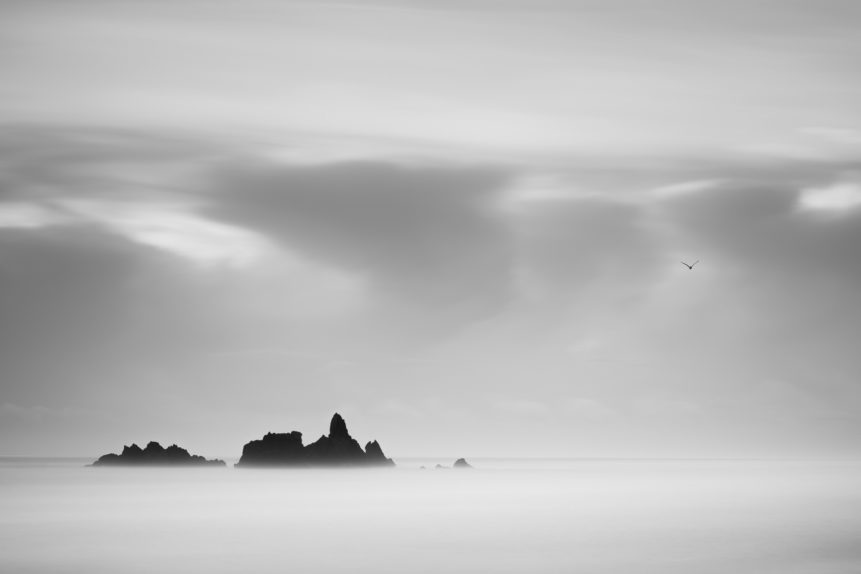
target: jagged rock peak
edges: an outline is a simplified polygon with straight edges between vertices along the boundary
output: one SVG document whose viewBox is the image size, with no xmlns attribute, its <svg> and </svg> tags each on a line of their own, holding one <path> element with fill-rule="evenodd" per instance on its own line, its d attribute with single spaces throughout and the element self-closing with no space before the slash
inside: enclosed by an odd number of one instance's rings
<svg viewBox="0 0 861 574">
<path fill-rule="evenodd" d="M 329 438 L 350 438 L 345 421 L 344 420 L 339 413 L 335 413 L 332 418 L 330 424 Z"/>
<path fill-rule="evenodd" d="M 118 456 L 125 457 L 137 457 L 143 455 L 143 450 L 137 444 L 133 443 L 132 445 L 124 445 L 122 453 Z"/>
<path fill-rule="evenodd" d="M 367 443 L 364 450 L 365 450 L 367 460 L 371 462 L 375 462 L 382 465 L 387 465 L 391 466 L 394 465 L 394 461 L 386 457 L 383 452 L 381 447 L 378 442 L 375 440 Z"/>
</svg>

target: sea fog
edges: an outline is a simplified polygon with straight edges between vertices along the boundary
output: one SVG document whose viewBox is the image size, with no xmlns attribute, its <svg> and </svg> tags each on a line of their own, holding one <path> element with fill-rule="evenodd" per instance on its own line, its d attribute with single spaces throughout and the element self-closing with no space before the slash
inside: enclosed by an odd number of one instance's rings
<svg viewBox="0 0 861 574">
<path fill-rule="evenodd" d="M 434 469 L 435 460 L 397 459 L 397 469 L 314 470 L 207 468 L 96 468 L 84 466 L 87 460 L 0 458 L 0 572 L 175 573 L 186 572 L 320 573 L 507 572 L 672 573 L 858 573 L 861 566 L 861 462 L 831 462 L 704 460 L 471 460 L 475 469 Z"/>
</svg>

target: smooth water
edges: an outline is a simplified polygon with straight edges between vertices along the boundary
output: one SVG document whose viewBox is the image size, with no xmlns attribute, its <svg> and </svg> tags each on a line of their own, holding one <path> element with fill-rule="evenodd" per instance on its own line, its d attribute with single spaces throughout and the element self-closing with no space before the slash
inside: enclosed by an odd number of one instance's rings
<svg viewBox="0 0 861 574">
<path fill-rule="evenodd" d="M 427 572 L 768 574 L 861 572 L 861 462 L 665 461 L 528 461 L 474 460 L 474 470 L 418 470 L 418 465 L 436 461 L 399 461 L 399 468 L 380 470 L 255 470 L 227 468 L 90 468 L 81 460 L 0 458 L 0 572 L 165 573 L 410 573 Z"/>
</svg>

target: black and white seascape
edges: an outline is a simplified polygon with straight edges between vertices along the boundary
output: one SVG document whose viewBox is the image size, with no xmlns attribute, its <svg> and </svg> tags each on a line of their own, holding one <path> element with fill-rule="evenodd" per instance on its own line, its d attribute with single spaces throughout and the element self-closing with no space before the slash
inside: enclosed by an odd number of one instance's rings
<svg viewBox="0 0 861 574">
<path fill-rule="evenodd" d="M 171 0 L 0 0 L 0 573 L 362 573 L 853 574 L 861 571 L 861 46 L 861 3 L 851 0 Z"/>
</svg>

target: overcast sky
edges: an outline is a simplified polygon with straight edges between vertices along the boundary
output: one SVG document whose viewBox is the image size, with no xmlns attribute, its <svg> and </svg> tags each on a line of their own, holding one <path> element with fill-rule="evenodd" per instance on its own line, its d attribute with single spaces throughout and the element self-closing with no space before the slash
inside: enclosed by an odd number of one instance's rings
<svg viewBox="0 0 861 574">
<path fill-rule="evenodd" d="M 633 1 L 378 1 L 5 1 L 0 4 L 0 454 L 95 455 L 153 439 L 209 456 L 238 456 L 243 443 L 268 431 L 302 430 L 309 441 L 326 431 L 331 413 L 340 411 L 358 440 L 378 439 L 389 456 L 858 456 L 861 452 L 861 146 L 861 4 L 852 0 Z M 680 261 L 701 261 L 691 272 Z"/>
</svg>

